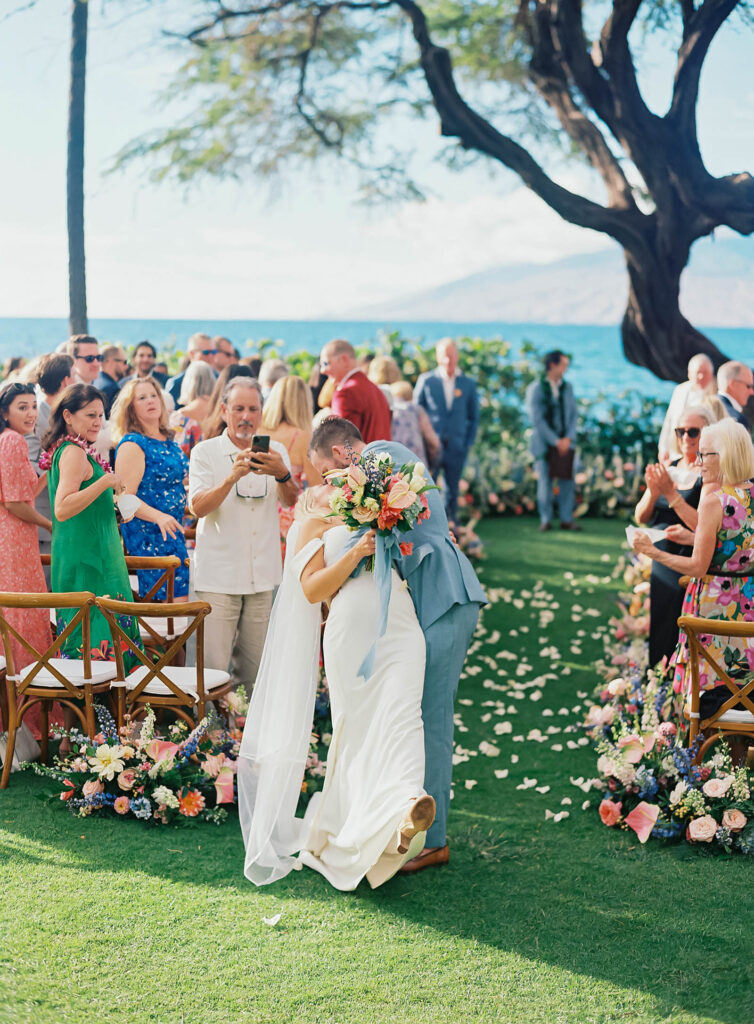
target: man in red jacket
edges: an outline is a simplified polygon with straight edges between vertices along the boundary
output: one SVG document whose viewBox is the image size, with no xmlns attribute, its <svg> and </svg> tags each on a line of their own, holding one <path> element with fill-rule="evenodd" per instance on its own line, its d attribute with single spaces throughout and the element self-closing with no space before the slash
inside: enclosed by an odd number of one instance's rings
<svg viewBox="0 0 754 1024">
<path fill-rule="evenodd" d="M 391 415 L 387 400 L 381 389 L 369 380 L 359 368 L 353 346 L 347 340 L 337 339 L 326 344 L 321 353 L 320 368 L 337 384 L 331 403 L 332 414 L 348 420 L 357 427 L 365 443 L 391 439 Z"/>
</svg>

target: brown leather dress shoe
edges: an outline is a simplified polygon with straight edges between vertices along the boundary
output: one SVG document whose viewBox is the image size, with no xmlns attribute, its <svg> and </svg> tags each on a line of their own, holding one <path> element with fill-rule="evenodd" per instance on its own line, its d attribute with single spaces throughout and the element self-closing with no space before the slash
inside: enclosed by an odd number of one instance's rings
<svg viewBox="0 0 754 1024">
<path fill-rule="evenodd" d="M 552 525 L 548 522 L 542 522 L 539 526 L 539 532 L 548 532 L 552 530 Z"/>
<path fill-rule="evenodd" d="M 449 862 L 449 848 L 447 844 L 441 848 L 427 849 L 423 850 L 420 854 L 408 862 L 399 869 L 399 874 L 412 874 L 430 867 L 445 865 Z"/>
<path fill-rule="evenodd" d="M 582 527 L 579 525 L 572 522 L 568 523 L 560 523 L 560 529 L 563 530 L 575 532 L 582 532 Z"/>
</svg>

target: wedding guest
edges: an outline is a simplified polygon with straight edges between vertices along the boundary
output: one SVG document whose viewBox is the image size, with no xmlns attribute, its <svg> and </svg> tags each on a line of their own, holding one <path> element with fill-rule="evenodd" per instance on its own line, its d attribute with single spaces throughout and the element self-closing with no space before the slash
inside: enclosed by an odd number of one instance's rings
<svg viewBox="0 0 754 1024">
<path fill-rule="evenodd" d="M 65 389 L 52 411 L 48 430 L 42 440 L 44 454 L 39 463 L 48 470 L 48 487 L 52 512 L 52 592 L 86 591 L 120 600 L 133 600 L 112 495 L 124 492 L 123 483 L 94 447 L 104 421 L 104 408 L 101 394 L 94 386 L 75 383 Z M 110 659 L 114 657 L 109 627 L 101 613 L 94 608 L 91 617 L 91 642 L 94 655 Z M 80 658 L 82 638 L 80 625 L 65 642 L 62 648 L 64 656 Z M 57 611 L 58 629 L 62 631 L 77 611 L 73 609 Z M 136 622 L 129 619 L 123 626 L 138 646 L 140 642 Z"/>
<path fill-rule="evenodd" d="M 577 530 L 581 528 L 573 522 L 574 501 L 573 458 L 570 471 L 564 466 L 551 475 L 551 460 L 555 457 L 566 458 L 573 450 L 576 436 L 577 408 L 572 386 L 563 379 L 569 365 L 569 358 L 561 350 L 553 350 L 545 355 L 545 372 L 542 378 L 531 383 L 526 391 L 526 406 L 532 428 L 530 449 L 534 457 L 537 476 L 537 497 L 541 531 L 550 531 L 553 512 L 553 479 L 558 480 L 558 504 L 561 530 Z"/>
<path fill-rule="evenodd" d="M 224 429 L 224 421 L 222 415 L 222 406 L 223 396 L 230 381 L 237 377 L 252 378 L 253 376 L 249 367 L 244 364 L 227 366 L 216 379 L 209 401 L 205 418 L 202 424 L 203 435 L 207 437 L 217 436 Z"/>
<path fill-rule="evenodd" d="M 634 549 L 676 572 L 693 577 L 687 588 L 683 603 L 683 614 L 726 621 L 751 621 L 754 602 L 754 577 L 747 575 L 754 560 L 754 447 L 746 429 L 729 417 L 701 430 L 698 455 L 705 492 L 700 502 L 692 554 L 686 557 L 661 550 L 639 531 L 634 540 Z M 705 647 L 712 657 L 724 665 L 733 679 L 742 681 L 751 675 L 751 666 L 754 662 L 754 637 L 711 637 Z M 730 697 L 730 692 L 705 660 L 700 659 L 699 672 L 701 694 L 700 711 L 702 718 L 709 716 Z M 689 694 L 691 685 L 688 638 L 680 631 L 678 646 L 670 662 L 675 693 Z"/>
<path fill-rule="evenodd" d="M 476 436 L 479 422 L 479 403 L 476 384 L 471 378 L 458 371 L 459 353 L 453 338 L 444 338 L 437 343 L 435 351 L 438 366 L 436 370 L 420 375 L 414 393 L 417 404 L 425 409 L 441 443 L 440 455 L 432 467 L 433 476 L 441 472 L 444 479 L 444 497 L 447 516 L 452 524 L 457 518 L 458 490 L 463 468 Z"/>
<path fill-rule="evenodd" d="M 195 587 L 197 599 L 207 601 L 213 606 L 205 627 L 205 662 L 208 667 L 226 670 L 231 662 L 234 682 L 251 687 L 256 677 L 271 609 L 273 591 L 282 578 L 277 505 L 290 506 L 299 494 L 284 445 L 270 440 L 270 453 L 252 452 L 250 447 L 254 434 L 259 433 L 262 416 L 262 394 L 257 380 L 237 376 L 228 383 L 221 406 L 221 422 L 216 436 L 208 436 L 193 449 L 190 460 L 189 503 L 199 520 L 195 553 Z"/>
<path fill-rule="evenodd" d="M 313 407 L 309 388 L 302 378 L 290 375 L 276 381 L 265 404 L 260 430 L 285 447 L 289 457 L 292 475 L 298 487 L 315 485 L 322 483 L 320 475 L 314 468 L 308 456 L 308 448 L 312 432 Z M 293 520 L 294 506 L 284 507 L 280 503 L 278 509 L 282 554 L 285 558 L 285 542 Z"/>
<path fill-rule="evenodd" d="M 34 385 L 7 380 L 0 387 L 0 591 L 16 593 L 38 593 L 48 591 L 41 565 L 37 534 L 38 526 L 50 532 L 52 523 L 35 509 L 34 500 L 45 481 L 39 480 L 30 462 L 24 436 L 33 432 L 37 417 L 37 404 Z M 48 609 L 5 609 L 4 614 L 8 622 L 38 651 L 43 652 L 50 646 L 52 639 Z M 34 659 L 13 637 L 11 644 L 16 673 Z M 24 721 L 39 739 L 40 710 L 38 705 L 25 716 Z"/>
<path fill-rule="evenodd" d="M 178 402 L 180 407 L 170 417 L 170 427 L 175 432 L 174 437 L 188 459 L 192 449 L 202 438 L 202 424 L 207 418 L 210 406 L 210 398 L 216 385 L 216 379 L 211 367 L 203 362 L 195 362 L 188 367 L 184 376 Z"/>
<path fill-rule="evenodd" d="M 219 374 L 222 370 L 231 365 L 235 365 L 238 361 L 235 349 L 229 339 L 219 335 L 212 338 L 212 342 L 216 351 L 213 364 L 215 372 Z"/>
<path fill-rule="evenodd" d="M 437 463 L 441 449 L 441 443 L 425 409 L 416 403 L 411 385 L 406 380 L 399 380 L 391 385 L 394 402 L 392 424 L 392 440 L 402 444 L 417 455 L 424 464 L 429 466 Z"/>
<path fill-rule="evenodd" d="M 187 356 L 188 362 L 202 361 L 213 367 L 217 351 L 211 337 L 204 333 L 195 333 L 188 339 L 187 350 Z M 179 404 L 180 391 L 185 370 L 169 379 L 165 387 L 177 405 Z"/>
<path fill-rule="evenodd" d="M 263 361 L 259 370 L 258 377 L 262 392 L 263 400 L 266 401 L 275 383 L 290 373 L 288 365 L 282 360 L 278 358 L 270 358 Z"/>
<path fill-rule="evenodd" d="M 714 367 L 710 358 L 704 353 L 699 353 L 690 359 L 687 369 L 688 379 L 679 384 L 674 388 L 663 423 L 658 444 L 658 457 L 660 462 L 664 464 L 679 458 L 681 454 L 674 431 L 681 414 L 686 407 L 702 405 L 704 399 L 715 395 Z"/>
<path fill-rule="evenodd" d="M 137 344 L 133 353 L 132 360 L 134 371 L 133 376 L 141 380 L 153 376 L 163 389 L 167 381 L 167 366 L 157 363 L 157 350 L 149 341 L 145 340 Z"/>
<path fill-rule="evenodd" d="M 754 391 L 754 374 L 751 369 L 742 362 L 734 361 L 725 362 L 719 369 L 717 376 L 718 397 L 724 406 L 729 416 L 749 430 L 749 422 L 744 412 L 746 406 Z"/>
<path fill-rule="evenodd" d="M 95 337 L 85 334 L 72 335 L 66 344 L 66 350 L 74 359 L 74 380 L 86 384 L 93 384 L 99 375 L 101 359 L 99 351 L 99 343 Z"/>
<path fill-rule="evenodd" d="M 333 414 L 354 424 L 366 443 L 378 440 L 389 440 L 391 436 L 390 411 L 387 400 L 379 387 L 371 382 L 359 367 L 353 346 L 347 340 L 335 339 L 324 346 L 320 358 L 320 366 L 335 385 L 330 400 L 330 407 Z M 327 391 L 324 387 L 319 397 L 321 404 Z"/>
<path fill-rule="evenodd" d="M 239 361 L 240 364 L 245 366 L 249 369 L 251 377 L 258 378 L 262 363 L 261 357 L 255 355 L 243 357 Z"/>
<path fill-rule="evenodd" d="M 305 480 L 310 487 L 323 481 L 307 455 L 312 432 L 313 409 L 310 390 L 302 378 L 290 374 L 275 383 L 265 404 L 260 430 L 285 447 L 291 464 L 291 472 L 299 485 Z"/>
<path fill-rule="evenodd" d="M 6 359 L 3 365 L 2 376 L 2 382 L 8 382 L 15 380 L 18 374 L 26 363 L 26 359 L 21 356 L 11 356 Z"/>
<path fill-rule="evenodd" d="M 153 557 L 176 556 L 181 562 L 175 573 L 174 601 L 187 601 L 189 588 L 189 571 L 184 562 L 188 556 L 181 523 L 186 507 L 185 479 L 188 472 L 188 459 L 172 437 L 161 388 L 152 378 L 141 381 L 133 379 L 124 386 L 113 408 L 111 427 L 113 440 L 116 445 L 115 472 L 121 479 L 126 492 L 137 496 L 143 502 L 131 520 L 122 523 L 121 531 L 128 553 L 135 556 Z M 146 594 L 160 575 L 160 570 L 139 570 L 139 594 Z M 163 584 L 154 598 L 159 601 L 167 600 L 167 585 Z"/>
<path fill-rule="evenodd" d="M 37 419 L 34 432 L 25 436 L 30 460 L 38 476 L 43 473 L 39 466 L 39 460 L 42 452 L 41 440 L 48 428 L 52 408 L 64 390 L 72 381 L 73 356 L 62 353 L 52 353 L 41 358 L 37 376 Z M 44 485 L 36 498 L 36 509 L 45 520 L 51 521 L 51 510 L 48 489 Z M 40 555 L 51 555 L 51 536 L 49 528 L 39 526 L 38 537 Z M 51 585 L 51 568 L 47 564 L 43 568 L 48 590 Z"/>
<path fill-rule="evenodd" d="M 127 375 L 128 361 L 123 349 L 116 346 L 106 346 L 101 352 L 100 372 L 94 382 L 95 387 L 99 389 L 103 395 L 105 414 L 106 418 L 109 418 L 112 405 L 120 390 L 121 383 Z"/>
<path fill-rule="evenodd" d="M 703 492 L 699 465 L 697 459 L 701 430 L 713 422 L 712 412 L 704 407 L 688 406 L 680 415 L 675 431 L 682 455 L 665 467 L 661 464 L 649 465 L 645 473 L 647 489 L 636 507 L 635 518 L 639 524 L 667 530 L 667 538 L 656 542 L 656 548 L 676 555 L 691 556 L 691 545 L 674 542 L 674 536 L 685 537 L 685 528 L 693 532 L 697 526 L 699 502 Z M 680 574 L 653 560 L 650 581 L 650 609 L 649 664 L 654 667 L 663 657 L 670 658 L 678 642 L 677 618 L 682 614 L 683 591 L 679 584 Z"/>
</svg>

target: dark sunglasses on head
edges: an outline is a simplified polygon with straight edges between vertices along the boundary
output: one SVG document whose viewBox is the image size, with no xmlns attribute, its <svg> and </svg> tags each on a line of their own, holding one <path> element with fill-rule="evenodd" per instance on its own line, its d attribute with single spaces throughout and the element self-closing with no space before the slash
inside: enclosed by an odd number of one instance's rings
<svg viewBox="0 0 754 1024">
<path fill-rule="evenodd" d="M 76 358 L 80 359 L 85 362 L 90 364 L 94 362 L 102 362 L 102 356 L 98 354 L 96 355 L 77 356 Z"/>
<path fill-rule="evenodd" d="M 690 428 L 677 427 L 675 430 L 675 434 L 678 439 L 682 439 L 685 433 L 690 439 L 695 439 L 700 436 L 701 428 L 692 427 Z"/>
<path fill-rule="evenodd" d="M 11 396 L 16 397 L 22 394 L 28 394 L 33 395 L 36 393 L 34 384 L 17 381 L 0 385 L 0 395 L 3 397 Z"/>
</svg>

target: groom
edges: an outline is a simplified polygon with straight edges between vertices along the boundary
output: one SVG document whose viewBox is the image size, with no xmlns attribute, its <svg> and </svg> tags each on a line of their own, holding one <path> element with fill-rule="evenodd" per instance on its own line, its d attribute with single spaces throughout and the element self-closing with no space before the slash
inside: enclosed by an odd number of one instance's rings
<svg viewBox="0 0 754 1024">
<path fill-rule="evenodd" d="M 425 492 L 431 517 L 401 537 L 414 545 L 412 553 L 397 560 L 399 573 L 407 582 L 426 641 L 426 664 L 422 705 L 425 749 L 425 789 L 436 801 L 436 819 L 428 832 L 424 851 L 401 870 L 409 874 L 427 867 L 448 863 L 449 857 L 446 832 L 452 774 L 454 704 L 459 678 L 485 595 L 469 561 L 451 540 L 442 498 L 438 489 Z M 309 458 L 320 474 L 349 465 L 355 455 L 386 451 L 397 466 L 417 461 L 415 454 L 400 443 L 380 440 L 365 445 L 357 428 L 347 420 L 331 416 L 317 427 L 310 442 Z"/>
</svg>

